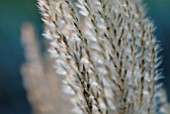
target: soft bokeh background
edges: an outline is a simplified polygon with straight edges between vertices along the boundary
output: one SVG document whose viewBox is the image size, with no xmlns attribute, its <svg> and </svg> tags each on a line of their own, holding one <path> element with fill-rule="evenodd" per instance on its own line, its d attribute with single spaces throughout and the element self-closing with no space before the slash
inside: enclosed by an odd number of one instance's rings
<svg viewBox="0 0 170 114">
<path fill-rule="evenodd" d="M 24 22 L 29 22 L 33 24 L 39 37 L 39 41 L 43 44 L 44 40 L 41 36 L 42 31 L 43 27 L 40 17 L 39 12 L 36 6 L 36 0 L 0 0 L 0 114 L 31 114 L 32 109 L 30 104 L 26 96 L 27 93 L 23 85 L 23 80 L 20 71 L 20 66 L 24 63 L 25 59 L 22 45 L 20 39 L 21 34 L 20 30 L 21 26 Z M 152 19 L 154 23 L 157 28 L 155 34 L 158 38 L 163 49 L 162 54 L 164 60 L 162 65 L 163 69 L 163 74 L 167 78 L 163 80 L 168 93 L 169 99 L 170 101 L 170 87 L 169 89 L 170 83 L 170 56 L 170 0 L 145 0 L 146 5 L 147 3 L 148 16 Z M 42 51 L 44 50 L 42 47 Z M 40 46 L 43 47 L 43 45 Z"/>
</svg>

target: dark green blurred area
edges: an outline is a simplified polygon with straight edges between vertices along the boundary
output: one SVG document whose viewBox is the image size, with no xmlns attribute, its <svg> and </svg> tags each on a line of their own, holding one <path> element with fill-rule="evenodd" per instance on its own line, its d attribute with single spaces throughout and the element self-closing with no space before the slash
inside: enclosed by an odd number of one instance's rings
<svg viewBox="0 0 170 114">
<path fill-rule="evenodd" d="M 34 25 L 39 36 L 42 32 L 42 24 L 40 18 L 39 11 L 36 6 L 36 0 L 0 0 L 0 114 L 31 114 L 31 106 L 28 101 L 26 97 L 26 92 L 23 86 L 22 82 L 22 78 L 20 72 L 20 66 L 25 62 L 23 50 L 20 39 L 20 29 L 21 25 L 25 22 L 30 22 Z M 170 74 L 170 59 L 169 61 L 170 55 L 170 28 L 170 0 L 145 0 L 148 10 L 148 16 L 152 19 L 154 23 L 157 28 L 155 33 L 158 38 L 161 42 L 161 46 L 163 49 L 162 54 L 164 60 L 162 66 L 164 68 L 163 75 L 167 76 L 163 81 L 165 82 L 165 86 L 168 92 L 169 98 L 170 100 L 170 90 L 169 86 L 170 81 L 170 77 L 168 77 Z M 42 42 L 43 40 L 40 36 L 39 40 Z"/>
<path fill-rule="evenodd" d="M 31 114 L 31 107 L 26 97 L 26 92 L 24 89 L 22 82 L 22 78 L 20 74 L 20 68 L 23 63 L 24 63 L 24 59 L 23 50 L 20 39 L 20 30 L 21 25 L 25 22 L 30 22 L 35 26 L 38 33 L 40 35 L 42 31 L 41 30 L 41 21 L 39 16 L 40 16 L 36 6 L 36 2 L 33 0 L 0 0 L 0 114 Z"/>
</svg>

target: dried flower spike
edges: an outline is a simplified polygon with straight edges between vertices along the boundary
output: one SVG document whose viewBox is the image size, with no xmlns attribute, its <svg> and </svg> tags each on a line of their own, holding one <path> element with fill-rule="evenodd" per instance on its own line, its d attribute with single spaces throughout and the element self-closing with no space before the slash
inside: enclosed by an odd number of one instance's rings
<svg viewBox="0 0 170 114">
<path fill-rule="evenodd" d="M 51 46 L 49 50 L 56 61 L 56 70 L 58 75 L 65 76 L 64 84 L 66 85 L 65 91 L 73 96 L 72 102 L 75 104 L 74 112 L 80 114 L 156 114 L 168 114 L 164 104 L 167 104 L 166 95 L 161 94 L 162 88 L 158 81 L 161 77 L 161 72 L 158 68 L 161 62 L 158 56 L 159 51 L 159 47 L 155 37 L 153 34 L 154 28 L 150 20 L 145 17 L 145 12 L 142 4 L 140 0 L 77 0 L 77 2 L 73 2 L 70 0 L 38 0 L 39 7 L 45 24 L 45 31 L 44 36 L 50 40 Z M 164 102 L 160 99 L 164 99 Z"/>
</svg>

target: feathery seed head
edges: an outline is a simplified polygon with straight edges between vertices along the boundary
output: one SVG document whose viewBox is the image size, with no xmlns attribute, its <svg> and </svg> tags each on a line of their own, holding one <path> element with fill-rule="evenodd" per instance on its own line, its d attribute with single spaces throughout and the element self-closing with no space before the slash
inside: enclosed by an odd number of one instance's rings
<svg viewBox="0 0 170 114">
<path fill-rule="evenodd" d="M 65 76 L 67 85 L 65 91 L 73 95 L 73 101 L 76 106 L 73 111 L 79 114 L 85 113 L 92 114 L 157 114 L 160 112 L 167 114 L 166 109 L 167 105 L 165 94 L 160 97 L 160 92 L 163 88 L 157 83 L 160 77 L 160 72 L 158 68 L 160 61 L 158 56 L 159 48 L 157 41 L 153 34 L 154 28 L 150 20 L 145 17 L 145 12 L 142 4 L 140 0 L 78 0 L 76 3 L 69 0 L 57 0 L 59 1 L 51 0 L 39 0 L 39 7 L 41 11 L 46 30 L 44 36 L 50 40 L 51 48 L 50 50 L 51 54 L 56 60 L 56 74 Z M 164 99 L 166 100 L 157 100 L 158 95 L 160 99 Z"/>
</svg>

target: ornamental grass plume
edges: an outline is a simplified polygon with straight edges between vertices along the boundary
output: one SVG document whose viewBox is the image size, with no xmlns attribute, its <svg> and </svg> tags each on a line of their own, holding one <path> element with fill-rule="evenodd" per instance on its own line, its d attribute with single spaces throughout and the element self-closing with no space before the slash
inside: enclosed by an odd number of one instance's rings
<svg viewBox="0 0 170 114">
<path fill-rule="evenodd" d="M 40 47 L 36 36 L 35 29 L 31 23 L 27 22 L 22 25 L 21 31 L 22 39 L 22 43 L 25 50 L 25 52 L 26 62 L 22 65 L 21 70 L 21 71 L 23 78 L 23 82 L 24 86 L 27 91 L 27 97 L 31 105 L 32 109 L 32 114 L 72 114 L 68 112 L 70 108 L 71 110 L 71 103 L 70 103 L 65 102 L 70 99 L 68 95 L 62 95 L 61 79 L 62 78 L 54 76 L 56 75 L 55 70 L 51 65 L 53 61 L 49 55 L 47 55 L 47 51 L 44 55 L 40 52 Z M 63 107 L 67 108 L 65 109 L 61 108 Z"/>
<path fill-rule="evenodd" d="M 140 0 L 79 0 L 75 1 L 67 0 L 38 0 L 39 7 L 45 24 L 45 30 L 44 37 L 50 40 L 51 47 L 49 51 L 54 59 L 55 57 L 55 65 L 57 74 L 65 77 L 64 83 L 65 87 L 64 91 L 72 96 L 71 100 L 75 107 L 72 111 L 79 114 L 168 114 L 167 105 L 166 94 L 162 93 L 162 84 L 158 83 L 158 80 L 162 78 L 161 70 L 158 69 L 161 62 L 161 57 L 158 56 L 160 50 L 156 39 L 153 33 L 154 29 L 152 22 L 147 18 L 145 16 L 144 6 L 142 4 Z"/>
</svg>

